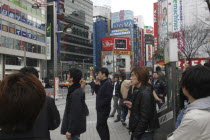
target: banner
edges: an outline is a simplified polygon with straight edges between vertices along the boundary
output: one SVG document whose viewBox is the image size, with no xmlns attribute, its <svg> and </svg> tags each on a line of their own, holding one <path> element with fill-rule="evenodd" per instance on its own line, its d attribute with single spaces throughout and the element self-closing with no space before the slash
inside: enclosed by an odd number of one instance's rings
<svg viewBox="0 0 210 140">
<path fill-rule="evenodd" d="M 173 32 L 176 32 L 180 30 L 180 25 L 179 18 L 180 12 L 179 7 L 180 9 L 179 4 L 180 6 L 179 1 L 180 0 L 173 0 Z"/>
<path fill-rule="evenodd" d="M 132 53 L 129 51 L 123 51 L 115 50 L 114 53 L 116 54 L 129 55 Z"/>
<path fill-rule="evenodd" d="M 113 28 L 120 28 L 133 27 L 134 25 L 134 20 L 123 20 L 125 21 L 121 21 L 119 22 L 113 23 Z"/>
<path fill-rule="evenodd" d="M 157 13 L 158 15 L 157 10 L 158 3 L 154 3 L 154 54 L 157 53 L 158 49 L 158 16 Z"/>
<path fill-rule="evenodd" d="M 111 30 L 110 36 L 116 36 L 127 35 L 131 34 L 131 32 L 130 28 L 125 28 L 123 29 L 117 29 Z"/>
</svg>

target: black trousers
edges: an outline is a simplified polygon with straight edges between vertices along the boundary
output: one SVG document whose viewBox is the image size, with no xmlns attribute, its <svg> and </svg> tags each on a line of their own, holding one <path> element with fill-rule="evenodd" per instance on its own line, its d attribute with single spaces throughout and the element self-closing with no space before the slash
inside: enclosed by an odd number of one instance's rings
<svg viewBox="0 0 210 140">
<path fill-rule="evenodd" d="M 97 112 L 97 123 L 96 128 L 99 135 L 101 139 L 102 140 L 110 140 L 110 135 L 108 126 L 107 121 L 108 120 L 110 111 L 108 112 Z"/>
</svg>

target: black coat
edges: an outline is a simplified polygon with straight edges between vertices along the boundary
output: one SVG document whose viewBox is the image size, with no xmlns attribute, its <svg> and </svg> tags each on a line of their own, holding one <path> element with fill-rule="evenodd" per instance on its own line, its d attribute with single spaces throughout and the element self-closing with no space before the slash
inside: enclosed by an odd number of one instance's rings
<svg viewBox="0 0 210 140">
<path fill-rule="evenodd" d="M 95 92 L 96 90 L 96 110 L 99 112 L 110 112 L 111 108 L 111 103 L 113 92 L 113 87 L 111 83 L 108 79 L 104 79 L 106 80 L 101 81 L 100 87 L 98 84 L 97 86 Z"/>
<path fill-rule="evenodd" d="M 165 82 L 163 80 L 159 79 L 154 83 L 154 79 L 152 82 L 152 87 L 154 91 L 155 91 L 158 96 L 160 95 L 158 94 L 163 94 L 165 97 L 167 92 L 167 87 Z"/>
<path fill-rule="evenodd" d="M 155 103 L 155 100 L 153 96 L 152 91 L 150 86 L 147 86 L 141 85 L 140 89 L 134 88 L 132 96 L 132 101 L 131 99 L 132 104 L 131 113 L 129 121 L 129 129 L 133 134 L 133 136 L 139 139 L 141 139 L 141 136 L 145 133 L 146 129 L 148 131 L 152 131 L 159 127 L 159 123 L 158 121 Z"/>
<path fill-rule="evenodd" d="M 65 135 L 67 133 L 65 132 L 70 132 L 72 136 L 73 135 L 78 135 L 84 133 L 86 130 L 86 117 L 84 104 L 85 102 L 85 94 L 82 89 L 81 87 L 76 89 L 75 89 L 67 99 L 66 101 L 66 105 L 63 118 L 61 129 L 61 134 Z"/>
<path fill-rule="evenodd" d="M 22 139 L 27 139 L 34 140 L 32 139 L 41 140 L 50 140 L 50 134 L 49 130 L 53 130 L 57 128 L 59 126 L 60 122 L 60 115 L 55 104 L 55 103 L 54 99 L 48 96 L 46 96 L 45 102 L 43 108 L 40 113 L 34 124 L 34 125 L 33 129 L 27 132 L 19 134 L 15 134 L 11 135 L 12 134 L 7 135 L 0 132 L 0 139 L 13 139 L 17 138 L 21 140 Z"/>
</svg>

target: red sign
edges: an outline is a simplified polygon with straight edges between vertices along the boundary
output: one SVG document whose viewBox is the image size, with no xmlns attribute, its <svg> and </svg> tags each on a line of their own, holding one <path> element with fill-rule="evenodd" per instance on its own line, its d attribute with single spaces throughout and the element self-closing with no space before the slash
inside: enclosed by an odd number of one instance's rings
<svg viewBox="0 0 210 140">
<path fill-rule="evenodd" d="M 104 37 L 106 38 L 102 38 L 102 51 L 117 51 L 115 50 L 122 51 L 130 51 L 131 46 L 130 39 L 131 38 L 125 37 Z"/>
<path fill-rule="evenodd" d="M 200 64 L 203 65 L 207 60 L 207 58 L 193 58 L 191 62 L 192 63 L 192 67 L 193 66 Z M 185 64 L 189 62 L 185 59 L 180 59 L 178 63 L 179 68 L 184 69 Z M 163 69 L 164 67 L 164 61 L 157 61 L 156 64 L 160 65 Z"/>
<path fill-rule="evenodd" d="M 157 53 L 158 49 L 158 14 L 157 9 L 158 3 L 154 3 L 154 54 Z"/>
</svg>

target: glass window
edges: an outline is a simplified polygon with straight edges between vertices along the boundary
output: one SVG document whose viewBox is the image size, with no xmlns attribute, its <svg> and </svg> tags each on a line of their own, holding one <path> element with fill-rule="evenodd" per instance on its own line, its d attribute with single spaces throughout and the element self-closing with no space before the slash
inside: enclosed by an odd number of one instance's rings
<svg viewBox="0 0 210 140">
<path fill-rule="evenodd" d="M 6 64 L 9 65 L 21 65 L 21 62 L 22 58 L 14 56 L 6 56 Z"/>
<path fill-rule="evenodd" d="M 6 47 L 6 41 L 7 37 L 3 36 L 1 37 L 2 47 Z"/>
<path fill-rule="evenodd" d="M 36 67 L 38 66 L 38 60 L 36 59 L 27 58 L 26 63 L 27 66 Z"/>
<path fill-rule="evenodd" d="M 7 37 L 7 40 L 6 47 L 9 48 L 13 49 L 14 47 L 14 39 L 13 38 Z"/>
<path fill-rule="evenodd" d="M 16 40 L 15 38 L 14 43 L 14 49 L 21 50 L 20 45 L 21 47 L 21 41 L 20 40 Z"/>
</svg>

